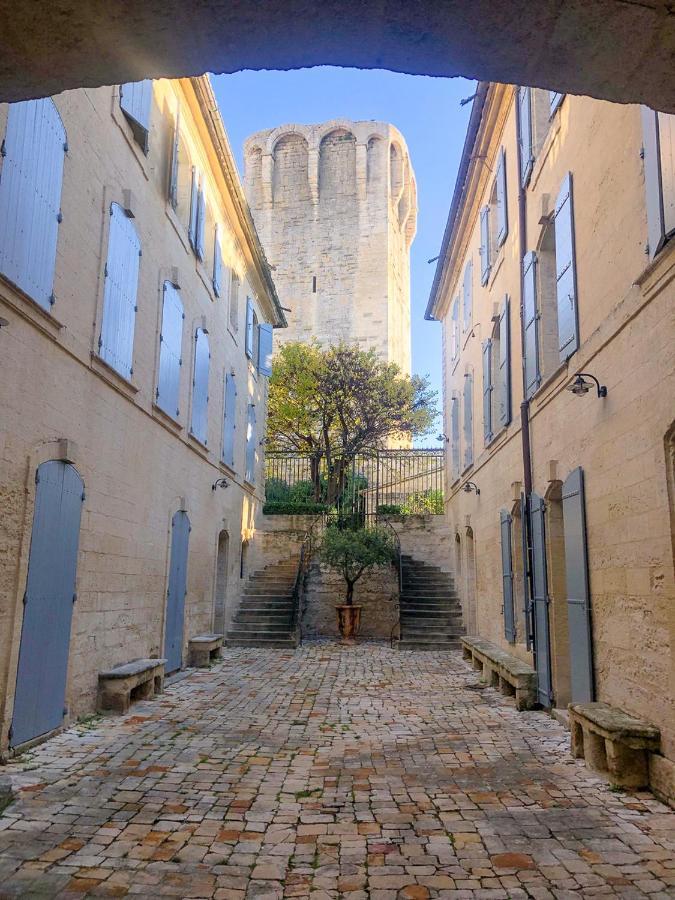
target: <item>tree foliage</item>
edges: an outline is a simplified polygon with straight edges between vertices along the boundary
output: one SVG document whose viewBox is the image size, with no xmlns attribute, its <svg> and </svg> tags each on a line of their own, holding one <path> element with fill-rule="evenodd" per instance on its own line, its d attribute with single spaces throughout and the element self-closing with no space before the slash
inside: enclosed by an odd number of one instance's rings
<svg viewBox="0 0 675 900">
<path fill-rule="evenodd" d="M 387 566 L 395 561 L 395 553 L 393 539 L 385 528 L 361 528 L 357 529 L 341 528 L 333 525 L 328 527 L 325 531 L 320 550 L 320 557 L 323 562 L 340 572 L 346 583 L 345 605 L 352 605 L 354 586 L 366 571 L 374 567 Z"/>
</svg>

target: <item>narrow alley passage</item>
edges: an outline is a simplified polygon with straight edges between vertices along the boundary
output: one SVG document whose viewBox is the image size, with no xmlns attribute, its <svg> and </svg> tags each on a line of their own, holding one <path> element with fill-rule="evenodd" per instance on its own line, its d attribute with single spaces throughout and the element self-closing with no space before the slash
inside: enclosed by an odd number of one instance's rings
<svg viewBox="0 0 675 900">
<path fill-rule="evenodd" d="M 306 644 L 297 651 L 225 650 L 223 661 L 207 671 L 189 671 L 156 700 L 137 703 L 128 716 L 83 722 L 8 765 L 19 798 L 0 817 L 0 897 L 124 896 L 201 898 L 298 897 L 402 898 L 453 897 L 672 897 L 675 886 L 675 816 L 650 795 L 614 792 L 570 757 L 565 730 L 544 712 L 517 713 L 512 701 L 482 684 L 458 653 L 397 652 L 373 643 L 346 648 L 331 644 Z"/>
</svg>

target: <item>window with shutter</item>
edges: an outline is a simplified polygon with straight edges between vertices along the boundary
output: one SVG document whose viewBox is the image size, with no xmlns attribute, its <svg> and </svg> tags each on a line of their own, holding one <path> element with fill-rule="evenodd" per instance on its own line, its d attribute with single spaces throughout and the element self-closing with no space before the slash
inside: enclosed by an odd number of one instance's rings
<svg viewBox="0 0 675 900">
<path fill-rule="evenodd" d="M 248 407 L 247 422 L 246 457 L 246 467 L 245 480 L 250 484 L 255 484 L 255 477 L 257 458 L 256 410 L 254 404 L 249 403 Z"/>
<path fill-rule="evenodd" d="M 511 384 L 510 361 L 510 302 L 507 295 L 500 306 L 498 327 L 499 333 L 499 351 L 498 370 L 499 374 L 498 409 L 498 420 L 500 427 L 505 427 L 511 422 Z"/>
<path fill-rule="evenodd" d="M 206 447 L 208 441 L 208 390 L 210 359 L 209 343 L 206 331 L 202 328 L 197 328 L 195 335 L 195 347 L 193 381 L 191 426 L 190 433 Z"/>
<path fill-rule="evenodd" d="M 564 362 L 578 349 L 579 343 L 578 336 L 577 303 L 572 188 L 572 176 L 569 172 L 562 184 L 555 207 L 555 241 L 557 313 L 559 354 L 560 362 Z"/>
<path fill-rule="evenodd" d="M 488 339 L 482 343 L 483 379 L 483 413 L 484 435 L 484 442 L 487 447 L 493 437 L 492 416 L 492 396 L 493 392 L 492 375 L 492 340 Z"/>
<path fill-rule="evenodd" d="M 457 296 L 453 303 L 451 315 L 451 358 L 453 361 L 457 359 L 459 355 L 459 346 L 460 342 L 459 327 L 459 299 Z"/>
<path fill-rule="evenodd" d="M 176 114 L 170 164 L 169 175 L 168 197 L 172 208 L 176 211 L 178 204 L 179 172 L 180 156 L 180 109 L 178 109 Z"/>
<path fill-rule="evenodd" d="M 480 213 L 480 224 L 481 244 L 480 248 L 481 266 L 481 284 L 486 285 L 489 279 L 491 267 L 490 228 L 489 214 L 490 214 L 489 206 L 484 206 Z"/>
<path fill-rule="evenodd" d="M 472 324 L 473 308 L 473 263 L 471 259 L 466 263 L 464 272 L 463 287 L 463 330 L 468 331 Z"/>
<path fill-rule="evenodd" d="M 463 398 L 464 426 L 464 448 L 463 469 L 466 469 L 473 464 L 473 375 L 467 372 L 464 377 Z"/>
<path fill-rule="evenodd" d="M 253 303 L 250 297 L 247 297 L 246 304 L 246 320 L 245 343 L 245 350 L 246 356 L 250 359 L 254 359 L 254 335 L 255 325 L 254 321 L 255 317 Z"/>
<path fill-rule="evenodd" d="M 190 197 L 190 213 L 188 234 L 190 243 L 194 251 L 197 250 L 198 221 L 199 209 L 199 194 L 200 174 L 196 167 L 192 167 L 192 177 Z"/>
<path fill-rule="evenodd" d="M 498 160 L 496 178 L 496 203 L 497 225 L 497 245 L 501 246 L 504 242 L 508 233 L 507 187 L 506 180 L 506 165 L 504 148 L 501 148 Z"/>
<path fill-rule="evenodd" d="M 272 373 L 273 332 L 273 325 L 263 323 L 259 325 L 258 368 L 259 372 L 265 376 L 270 377 Z"/>
<path fill-rule="evenodd" d="M 205 237 L 206 215 L 206 206 L 205 187 L 203 182 L 198 190 L 197 207 L 196 240 L 196 244 L 195 248 L 198 259 L 203 262 L 205 255 Z"/>
<path fill-rule="evenodd" d="M 222 272 L 223 268 L 222 261 L 222 255 L 219 231 L 219 225 L 217 222 L 214 229 L 214 243 L 213 266 L 213 285 L 214 293 L 217 297 L 221 297 L 222 283 Z"/>
<path fill-rule="evenodd" d="M 140 254 L 141 249 L 140 240 L 132 221 L 118 203 L 111 203 L 110 216 L 101 332 L 99 339 L 99 356 L 123 377 L 129 379 L 133 373 L 133 350 Z"/>
<path fill-rule="evenodd" d="M 644 169 L 648 227 L 648 244 L 649 255 L 652 260 L 668 239 L 675 235 L 675 116 L 656 112 L 646 107 L 642 107 Z"/>
<path fill-rule="evenodd" d="M 120 106 L 130 124 L 135 140 L 141 147 L 144 153 L 148 154 L 149 142 L 150 118 L 152 95 L 152 81 L 147 79 L 139 82 L 121 84 L 120 90 Z"/>
<path fill-rule="evenodd" d="M 533 492 L 530 496 L 530 533 L 532 545 L 531 552 L 533 596 L 532 598 L 534 630 L 535 666 L 537 673 L 538 697 L 540 704 L 546 708 L 551 706 L 553 695 L 552 691 L 549 623 L 548 604 L 549 605 L 545 525 L 545 504 L 542 498 Z"/>
<path fill-rule="evenodd" d="M 53 287 L 59 224 L 61 220 L 60 208 L 66 138 L 66 133 L 55 104 L 50 98 L 9 104 L 0 180 L 0 272 L 9 280 L 44 309 L 49 310 L 54 301 Z"/>
<path fill-rule="evenodd" d="M 184 312 L 179 290 L 170 282 L 165 281 L 163 288 L 163 301 L 162 324 L 160 336 L 160 355 L 158 384 L 156 391 L 156 403 L 166 414 L 177 418 L 179 414 L 180 375 L 182 363 L 182 343 Z"/>
<path fill-rule="evenodd" d="M 552 118 L 553 116 L 561 104 L 566 95 L 563 93 L 553 91 L 549 91 L 549 96 L 550 108 L 549 113 Z"/>
<path fill-rule="evenodd" d="M 537 258 L 535 252 L 530 252 L 523 258 L 523 288 L 524 358 L 523 362 L 525 374 L 525 394 L 527 399 L 531 398 L 538 388 L 541 381 L 539 362 L 539 351 L 536 272 L 537 266 Z"/>
<path fill-rule="evenodd" d="M 231 275 L 229 305 L 229 318 L 231 330 L 235 332 L 238 330 L 239 318 L 239 296 L 240 280 L 236 273 L 232 270 Z"/>
<path fill-rule="evenodd" d="M 234 463 L 236 421 L 236 400 L 237 394 L 235 376 L 231 373 L 227 373 L 225 377 L 224 400 L 223 440 L 222 461 L 233 469 Z"/>
<path fill-rule="evenodd" d="M 514 605 L 513 565 L 512 550 L 512 519 L 508 511 L 502 510 L 500 516 L 501 549 L 502 569 L 504 631 L 506 639 L 511 643 L 515 643 L 516 635 Z"/>
<path fill-rule="evenodd" d="M 534 163 L 533 142 L 532 124 L 531 91 L 530 87 L 519 87 L 518 92 L 518 136 L 520 151 L 520 174 L 521 184 L 524 188 L 528 184 Z"/>
<path fill-rule="evenodd" d="M 459 423 L 459 396 L 453 394 L 451 401 L 451 413 L 450 417 L 451 423 L 451 450 L 452 472 L 452 481 L 456 480 L 459 476 L 460 472 L 460 446 Z"/>
</svg>

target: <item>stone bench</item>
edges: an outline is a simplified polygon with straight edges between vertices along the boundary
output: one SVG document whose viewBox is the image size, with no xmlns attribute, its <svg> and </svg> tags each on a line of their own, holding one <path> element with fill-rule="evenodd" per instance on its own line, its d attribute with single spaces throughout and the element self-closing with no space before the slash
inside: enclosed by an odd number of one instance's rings
<svg viewBox="0 0 675 900">
<path fill-rule="evenodd" d="M 572 755 L 576 758 L 583 758 L 590 769 L 606 776 L 613 785 L 630 788 L 641 788 L 649 786 L 649 754 L 660 750 L 660 729 L 603 702 L 569 704 Z"/>
<path fill-rule="evenodd" d="M 163 690 L 165 659 L 139 659 L 99 673 L 98 710 L 114 710 L 122 714 L 127 712 L 132 701 L 150 699 Z"/>
<path fill-rule="evenodd" d="M 197 667 L 206 667 L 212 662 L 220 658 L 224 637 L 222 634 L 217 633 L 197 635 L 189 640 L 189 661 L 187 665 Z"/>
<path fill-rule="evenodd" d="M 473 668 L 481 672 L 484 680 L 507 696 L 515 696 L 517 710 L 533 709 L 537 703 L 537 682 L 534 668 L 496 645 L 481 638 L 468 636 L 460 638 L 464 659 L 472 661 Z"/>
</svg>

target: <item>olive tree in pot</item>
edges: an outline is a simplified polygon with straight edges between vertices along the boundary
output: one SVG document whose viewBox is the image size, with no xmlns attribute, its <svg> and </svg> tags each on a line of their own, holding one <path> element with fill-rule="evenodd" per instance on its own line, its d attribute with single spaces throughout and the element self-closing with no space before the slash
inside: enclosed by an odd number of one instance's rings
<svg viewBox="0 0 675 900">
<path fill-rule="evenodd" d="M 336 606 L 338 625 L 343 641 L 350 642 L 359 632 L 362 606 L 353 604 L 354 585 L 370 569 L 392 564 L 395 560 L 394 542 L 386 529 L 378 528 L 343 528 L 333 525 L 326 528 L 320 551 L 320 560 L 341 574 L 346 584 L 344 603 Z"/>
</svg>

